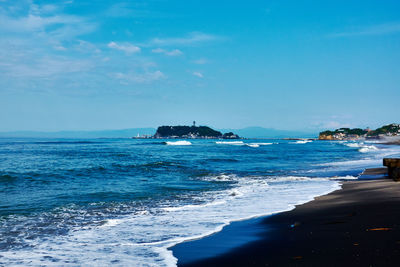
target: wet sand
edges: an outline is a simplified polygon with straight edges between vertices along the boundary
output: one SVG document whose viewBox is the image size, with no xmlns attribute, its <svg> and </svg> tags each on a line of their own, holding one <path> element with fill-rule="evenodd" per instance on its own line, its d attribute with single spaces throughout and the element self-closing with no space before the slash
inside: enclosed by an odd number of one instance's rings
<svg viewBox="0 0 400 267">
<path fill-rule="evenodd" d="M 312 201 L 296 207 L 294 210 L 270 216 L 256 222 L 257 226 L 264 229 L 258 233 L 259 239 L 214 257 L 190 262 L 180 262 L 178 257 L 178 266 L 399 266 L 400 260 L 400 182 L 395 182 L 389 179 L 378 179 L 376 180 L 360 180 L 343 182 L 343 188 L 324 196 L 319 197 Z M 224 240 L 213 237 L 209 242 L 210 248 L 219 244 L 224 245 Z M 187 252 L 195 253 L 196 246 L 191 246 L 189 241 L 186 246 Z M 237 228 L 235 233 L 239 236 L 245 229 Z M 185 251 L 185 243 L 183 243 L 181 250 Z M 202 242 L 208 242 L 206 237 Z"/>
</svg>

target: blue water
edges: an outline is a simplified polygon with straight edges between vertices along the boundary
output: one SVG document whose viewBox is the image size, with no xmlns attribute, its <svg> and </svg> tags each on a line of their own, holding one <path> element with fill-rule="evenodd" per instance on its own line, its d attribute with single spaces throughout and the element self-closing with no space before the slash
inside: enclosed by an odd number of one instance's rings
<svg viewBox="0 0 400 267">
<path fill-rule="evenodd" d="M 366 167 L 380 166 L 382 156 L 399 154 L 398 147 L 364 143 L 316 141 L 306 143 L 286 140 L 245 140 L 241 143 L 228 143 L 215 140 L 187 140 L 191 143 L 176 143 L 172 140 L 99 139 L 83 140 L 71 139 L 0 139 L 0 263 L 22 265 L 77 265 L 86 264 L 109 265 L 175 266 L 176 260 L 167 248 L 174 244 L 216 232 L 230 222 L 292 209 L 295 204 L 307 202 L 314 197 L 340 188 L 340 179 L 354 179 Z"/>
</svg>

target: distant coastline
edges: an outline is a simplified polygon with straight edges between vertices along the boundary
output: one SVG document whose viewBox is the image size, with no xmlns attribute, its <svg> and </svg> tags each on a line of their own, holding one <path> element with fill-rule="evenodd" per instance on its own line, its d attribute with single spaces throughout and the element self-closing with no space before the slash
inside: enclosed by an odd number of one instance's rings
<svg viewBox="0 0 400 267">
<path fill-rule="evenodd" d="M 373 139 L 378 140 L 383 139 L 387 139 L 392 142 L 400 138 L 400 124 L 392 123 L 393 124 L 385 125 L 374 130 L 368 129 L 370 128 L 365 129 L 357 128 L 340 128 L 333 131 L 328 130 L 319 133 L 318 140 L 364 140 Z"/>
</svg>

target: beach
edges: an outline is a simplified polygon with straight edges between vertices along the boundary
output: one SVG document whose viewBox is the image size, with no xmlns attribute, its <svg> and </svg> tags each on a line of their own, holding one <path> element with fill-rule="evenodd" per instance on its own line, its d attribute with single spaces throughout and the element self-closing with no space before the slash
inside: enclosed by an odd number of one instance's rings
<svg viewBox="0 0 400 267">
<path fill-rule="evenodd" d="M 261 220 L 255 221 L 251 227 L 257 226 L 259 239 L 217 256 L 192 262 L 180 262 L 178 257 L 178 266 L 398 266 L 400 258 L 400 183 L 385 178 L 380 179 L 347 181 L 342 182 L 342 189 L 317 198 L 290 211 L 268 216 Z M 215 247 L 227 245 L 214 239 L 208 244 L 210 251 Z M 188 242 L 186 246 L 186 254 L 190 248 L 197 248 Z M 185 251 L 185 242 L 180 249 L 181 253 Z M 222 232 L 230 230 L 228 225 Z M 203 244 L 207 244 L 207 240 L 202 240 Z M 235 231 L 241 231 L 240 227 Z"/>
</svg>

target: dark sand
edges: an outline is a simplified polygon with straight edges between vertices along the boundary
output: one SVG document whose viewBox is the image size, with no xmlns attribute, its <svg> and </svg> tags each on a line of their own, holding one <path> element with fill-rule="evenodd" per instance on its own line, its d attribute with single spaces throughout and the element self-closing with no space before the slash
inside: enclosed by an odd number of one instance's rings
<svg viewBox="0 0 400 267">
<path fill-rule="evenodd" d="M 188 264 L 180 264 L 178 257 L 178 266 L 400 266 L 400 182 L 395 182 L 389 179 L 381 179 L 377 180 L 360 180 L 343 183 L 343 189 L 318 198 L 308 203 L 298 206 L 294 210 L 267 217 L 259 223 L 266 229 L 259 234 L 261 239 L 235 249 L 222 255 Z"/>
</svg>

